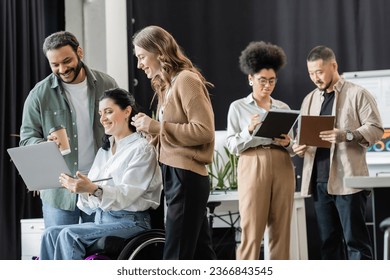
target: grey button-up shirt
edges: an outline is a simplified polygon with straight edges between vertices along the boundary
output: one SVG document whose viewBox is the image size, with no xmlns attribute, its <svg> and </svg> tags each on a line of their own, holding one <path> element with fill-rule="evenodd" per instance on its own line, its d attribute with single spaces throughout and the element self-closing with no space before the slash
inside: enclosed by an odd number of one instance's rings
<svg viewBox="0 0 390 280">
<path fill-rule="evenodd" d="M 39 143 L 47 140 L 48 133 L 51 128 L 57 126 L 62 125 L 66 127 L 71 147 L 71 153 L 63 156 L 70 170 L 74 175 L 78 168 L 78 147 L 84 143 L 78 143 L 77 121 L 76 114 L 72 109 L 60 82 L 56 76 L 52 73 L 43 80 L 36 84 L 29 94 L 25 102 L 23 112 L 22 123 L 20 131 L 20 144 L 21 146 Z M 95 146 L 94 151 L 95 155 L 101 145 L 104 132 L 103 128 L 100 123 L 100 118 L 98 113 L 99 99 L 105 90 L 117 87 L 117 84 L 113 78 L 108 75 L 98 71 L 90 69 L 84 65 L 86 73 L 88 86 L 88 97 L 90 117 L 93 135 Z M 53 207 L 68 210 L 75 210 L 77 194 L 70 193 L 67 189 L 51 189 L 45 190 L 40 193 L 42 201 Z M 42 160 L 45 160 L 44 155 L 42 155 Z"/>
</svg>

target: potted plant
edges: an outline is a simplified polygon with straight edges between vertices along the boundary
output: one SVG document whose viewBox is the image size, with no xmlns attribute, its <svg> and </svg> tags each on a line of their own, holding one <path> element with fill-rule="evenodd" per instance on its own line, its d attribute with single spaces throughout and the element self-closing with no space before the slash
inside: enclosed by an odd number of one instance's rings
<svg viewBox="0 0 390 280">
<path fill-rule="evenodd" d="M 224 148 L 224 155 L 220 152 L 216 150 L 214 152 L 213 162 L 208 165 L 208 169 L 210 178 L 210 191 L 212 192 L 218 190 L 228 191 L 229 190 L 237 189 L 237 169 L 238 157 L 235 155 L 230 153 L 226 147 L 222 147 Z"/>
</svg>

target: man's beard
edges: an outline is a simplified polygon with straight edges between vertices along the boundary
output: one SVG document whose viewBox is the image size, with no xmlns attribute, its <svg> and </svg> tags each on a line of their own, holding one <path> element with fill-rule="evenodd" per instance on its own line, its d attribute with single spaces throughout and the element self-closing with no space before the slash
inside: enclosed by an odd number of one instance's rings
<svg viewBox="0 0 390 280">
<path fill-rule="evenodd" d="M 58 73 L 57 75 L 60 80 L 65 83 L 70 84 L 74 82 L 77 78 L 83 66 L 83 62 L 81 61 L 79 57 L 78 58 L 78 63 L 76 67 L 77 68 L 72 68 L 70 69 L 66 72 L 64 74 L 68 72 L 73 72 L 74 74 L 74 78 L 70 81 L 69 82 L 65 81 L 62 79 L 60 74 Z"/>
<path fill-rule="evenodd" d="M 320 91 L 321 90 L 325 92 L 325 90 L 326 92 L 328 88 L 329 88 L 333 81 L 333 78 L 329 83 L 325 85 L 325 87 L 321 89 L 320 87 Z"/>
</svg>

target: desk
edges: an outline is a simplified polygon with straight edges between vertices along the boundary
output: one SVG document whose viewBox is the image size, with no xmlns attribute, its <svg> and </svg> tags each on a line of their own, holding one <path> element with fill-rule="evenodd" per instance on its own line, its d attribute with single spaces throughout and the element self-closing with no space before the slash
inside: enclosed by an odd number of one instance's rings
<svg viewBox="0 0 390 280">
<path fill-rule="evenodd" d="M 389 217 L 390 217 L 390 208 L 389 204 L 390 200 L 390 176 L 380 176 L 376 177 L 368 176 L 358 176 L 354 177 L 348 177 L 344 178 L 344 186 L 352 188 L 368 189 L 372 190 L 372 194 L 371 199 L 372 199 L 373 231 L 374 255 L 375 259 L 383 259 L 383 255 L 384 237 L 379 227 L 380 222 Z"/>
<path fill-rule="evenodd" d="M 295 260 L 303 259 L 308 259 L 307 240 L 306 225 L 305 206 L 304 197 L 300 195 L 297 191 L 294 196 L 293 213 L 292 212 L 291 229 L 290 254 L 290 259 Z M 217 207 L 215 212 L 220 213 L 220 212 L 225 213 L 229 211 L 229 217 L 234 227 L 239 227 L 238 200 L 238 191 L 231 191 L 225 192 L 215 191 L 209 195 L 209 202 L 221 202 L 221 206 Z M 268 235 L 266 229 L 264 236 L 264 258 L 269 260 L 268 247 Z M 218 216 L 219 214 L 213 214 L 212 215 Z M 233 214 L 230 212 L 233 211 Z"/>
</svg>

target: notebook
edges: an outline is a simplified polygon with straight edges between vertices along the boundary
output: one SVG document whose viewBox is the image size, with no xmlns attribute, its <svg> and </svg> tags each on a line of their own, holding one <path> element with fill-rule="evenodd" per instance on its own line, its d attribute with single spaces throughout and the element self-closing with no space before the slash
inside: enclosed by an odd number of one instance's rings
<svg viewBox="0 0 390 280">
<path fill-rule="evenodd" d="M 282 134 L 288 134 L 293 126 L 297 120 L 300 113 L 300 111 L 296 110 L 276 109 L 272 109 L 264 115 L 262 119 L 262 123 L 255 135 L 255 136 L 269 138 L 280 138 Z"/>
<path fill-rule="evenodd" d="M 58 188 L 62 187 L 58 180 L 61 173 L 71 174 L 69 169 L 62 155 L 55 142 L 45 142 L 37 144 L 6 149 L 10 156 L 18 171 L 27 187 L 31 191 Z"/>
<path fill-rule="evenodd" d="M 298 126 L 299 131 L 298 136 L 298 144 L 301 145 L 313 146 L 327 148 L 331 148 L 331 143 L 327 141 L 324 141 L 319 137 L 320 131 L 333 130 L 334 126 L 335 118 L 334 116 L 325 115 L 321 116 L 311 116 L 301 115 Z"/>
</svg>

